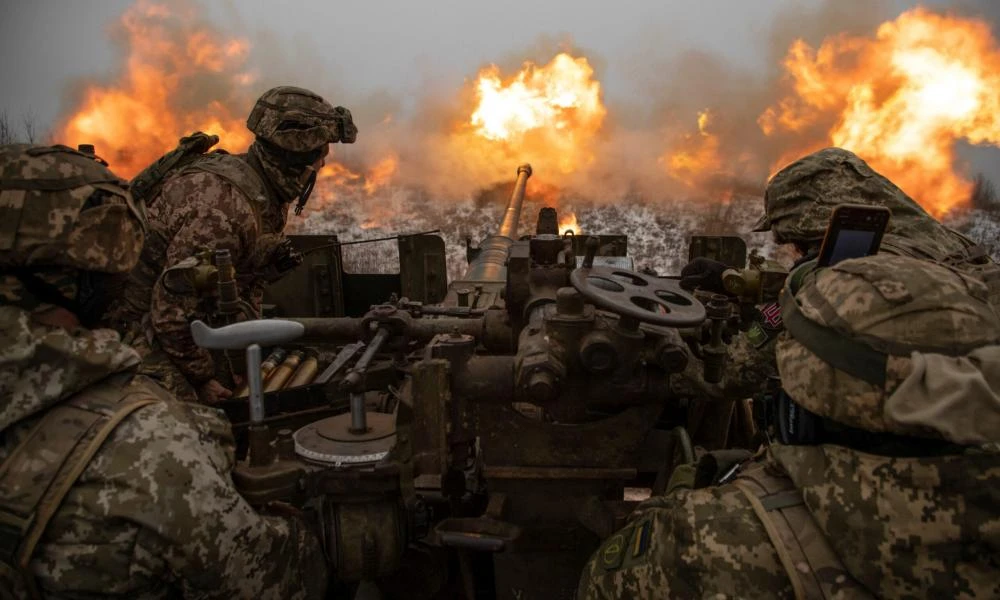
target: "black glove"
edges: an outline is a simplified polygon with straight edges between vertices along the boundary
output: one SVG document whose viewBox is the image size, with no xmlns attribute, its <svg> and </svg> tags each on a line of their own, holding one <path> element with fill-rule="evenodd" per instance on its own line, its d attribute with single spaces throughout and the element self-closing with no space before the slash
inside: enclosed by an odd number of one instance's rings
<svg viewBox="0 0 1000 600">
<path fill-rule="evenodd" d="M 271 258 L 272 262 L 278 273 L 283 274 L 301 265 L 303 261 L 303 255 L 296 249 L 288 238 L 284 238 L 276 247 Z"/>
<path fill-rule="evenodd" d="M 247 275 L 240 285 L 247 285 L 256 279 L 269 284 L 279 279 L 303 263 L 303 256 L 293 245 L 289 239 L 280 234 L 269 234 L 262 237 L 258 242 L 258 246 L 252 259 L 253 273 Z"/>
<path fill-rule="evenodd" d="M 727 294 L 722 279 L 723 272 L 730 268 L 727 264 L 706 258 L 700 257 L 693 260 L 683 267 L 681 274 L 680 284 L 683 289 L 690 291 L 700 289 L 721 294 Z"/>
</svg>

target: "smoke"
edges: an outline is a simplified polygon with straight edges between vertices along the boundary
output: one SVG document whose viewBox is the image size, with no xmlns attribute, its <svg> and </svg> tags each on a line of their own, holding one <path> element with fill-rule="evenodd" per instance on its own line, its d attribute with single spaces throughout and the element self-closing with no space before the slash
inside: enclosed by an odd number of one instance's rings
<svg viewBox="0 0 1000 600">
<path fill-rule="evenodd" d="M 656 39 L 637 41 L 636 60 L 630 67 L 629 79 L 635 84 L 634 99 L 605 96 L 608 113 L 593 150 L 593 160 L 571 173 L 554 175 L 536 167 L 536 178 L 557 183 L 561 198 L 580 203 L 616 203 L 627 197 L 632 201 L 661 201 L 680 198 L 705 201 L 760 196 L 776 161 L 801 138 L 823 140 L 833 121 L 818 121 L 794 135 L 764 135 L 757 119 L 789 89 L 782 61 L 795 38 L 817 45 L 831 35 L 870 35 L 879 24 L 894 15 L 890 1 L 829 0 L 816 8 L 797 8 L 780 16 L 751 52 L 767 54 L 766 69 L 738 67 L 720 56 L 695 49 L 679 53 L 662 51 Z M 496 181 L 512 178 L 515 165 L 524 160 L 516 150 L 500 153 L 470 154 L 466 146 L 456 143 L 454 133 L 468 117 L 471 89 L 467 84 L 461 91 L 429 89 L 409 122 L 396 121 L 391 128 L 376 128 L 373 138 L 366 137 L 363 143 L 396 150 L 400 156 L 399 184 L 423 188 L 439 198 L 466 197 Z M 607 67 L 599 53 L 576 45 L 570 35 L 540 37 L 534 44 L 498 58 L 495 64 L 506 74 L 513 74 L 526 60 L 542 65 L 559 51 L 586 57 L 595 70 L 595 79 L 603 82 Z M 669 155 L 682 152 L 704 160 L 689 172 L 671 168 Z M 709 116 L 703 129 L 698 122 L 701 112 Z"/>
<path fill-rule="evenodd" d="M 298 85 L 316 91 L 334 103 L 350 107 L 360 131 L 357 144 L 333 147 L 331 158 L 363 179 L 368 171 L 390 157 L 398 166 L 391 185 L 442 201 L 475 198 L 481 190 L 512 179 L 517 165 L 527 159 L 521 148 L 469 143 L 468 125 L 476 73 L 467 73 L 464 83 L 429 76 L 418 97 L 407 97 L 385 90 L 359 95 L 343 84 L 347 74 L 321 60 L 322 52 L 314 40 L 295 38 L 291 43 L 267 30 L 249 30 L 234 2 L 204 8 L 192 0 L 178 0 L 165 5 L 140 0 L 112 30 L 121 53 L 118 77 L 97 83 L 105 90 L 153 104 L 113 132 L 125 154 L 107 157 L 129 176 L 175 143 L 177 137 L 219 121 L 224 132 L 223 144 L 238 152 L 249 138 L 237 134 L 256 96 L 273 85 Z M 712 201 L 759 197 L 770 173 L 789 150 L 812 150 L 804 140 L 824 145 L 837 115 L 815 120 L 793 133 L 777 131 L 765 136 L 759 119 L 789 93 L 791 84 L 782 63 L 796 39 L 815 47 L 832 36 L 871 36 L 877 26 L 898 13 L 891 0 L 828 0 L 816 7 L 794 6 L 776 18 L 746 53 L 764 57 L 760 66 L 737 66 L 723 57 L 697 49 L 678 52 L 664 49 L 656 36 L 634 40 L 634 57 L 625 79 L 633 85 L 629 94 L 605 95 L 607 114 L 599 131 L 588 144 L 589 159 L 567 174 L 553 169 L 554 156 L 538 155 L 533 182 L 549 184 L 549 200 L 580 203 L 654 202 L 679 199 Z M 508 77 L 529 61 L 542 66 L 560 51 L 586 57 L 599 83 L 609 77 L 607 62 L 594 50 L 577 45 L 569 35 L 556 33 L 497 57 L 494 64 Z M 993 19 L 1000 18 L 1000 5 L 990 0 L 966 0 L 954 5 L 957 10 Z M 73 86 L 71 107 L 63 123 L 85 110 L 94 79 Z M 329 185 L 317 193 L 333 200 L 353 194 Z M 226 30 L 213 25 L 205 15 L 210 8 L 223 13 Z M 146 112 L 169 120 L 166 127 L 146 127 Z M 114 114 L 95 112 L 107 122 Z M 99 149 L 116 143 L 101 140 Z"/>
<path fill-rule="evenodd" d="M 723 57 L 695 49 L 677 55 L 657 56 L 656 47 L 642 48 L 646 70 L 633 76 L 644 85 L 638 91 L 639 96 L 650 99 L 648 111 L 610 109 L 612 113 L 642 115 L 620 123 L 615 153 L 622 168 L 635 164 L 636 155 L 661 157 L 672 152 L 685 152 L 696 157 L 702 148 L 700 170 L 686 185 L 674 180 L 645 176 L 636 181 L 647 193 L 682 195 L 711 200 L 731 196 L 760 196 L 776 160 L 798 139 L 824 139 L 832 122 L 818 122 L 797 133 L 794 141 L 786 135 L 764 135 L 757 119 L 788 90 L 789 83 L 782 63 L 793 41 L 800 39 L 815 45 L 832 35 L 870 35 L 878 24 L 893 16 L 889 1 L 829 0 L 818 7 L 795 7 L 777 17 L 770 30 L 761 33 L 758 47 L 747 50 L 754 54 L 766 54 L 765 69 L 738 67 Z M 708 115 L 703 130 L 699 128 L 699 114 Z M 654 168 L 660 173 L 665 168 L 661 161 Z M 652 168 L 647 162 L 643 171 Z"/>
</svg>

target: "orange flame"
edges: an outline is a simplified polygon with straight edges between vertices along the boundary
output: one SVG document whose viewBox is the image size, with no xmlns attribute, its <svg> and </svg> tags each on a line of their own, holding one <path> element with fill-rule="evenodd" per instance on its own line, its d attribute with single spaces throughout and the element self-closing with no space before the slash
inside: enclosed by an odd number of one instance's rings
<svg viewBox="0 0 1000 600">
<path fill-rule="evenodd" d="M 366 194 L 372 196 L 389 184 L 398 167 L 398 159 L 391 155 L 383 159 L 368 170 L 363 187 Z"/>
<path fill-rule="evenodd" d="M 600 83 L 593 78 L 594 71 L 585 57 L 575 58 L 566 53 L 559 53 L 545 66 L 538 66 L 528 60 L 518 73 L 504 80 L 497 66 L 491 65 L 480 72 L 474 86 L 475 105 L 466 123 L 457 135 L 465 145 L 480 155 L 494 147 L 517 157 L 521 161 L 531 162 L 543 172 L 570 174 L 594 160 L 590 149 L 607 113 L 602 101 Z M 462 135 L 471 131 L 472 136 Z"/>
<path fill-rule="evenodd" d="M 198 20 L 194 10 L 172 9 L 163 4 L 141 0 L 124 14 L 119 24 L 129 50 L 124 74 L 119 82 L 108 85 L 89 85 L 83 92 L 80 106 L 56 128 L 56 142 L 73 145 L 90 142 L 120 176 L 131 177 L 174 146 L 181 136 L 199 130 L 218 135 L 227 148 L 240 152 L 248 146 L 252 138 L 245 125 L 246 114 L 254 99 L 248 87 L 256 78 L 245 70 L 250 47 L 246 40 L 234 38 L 228 39 Z M 212 81 L 213 94 L 206 94 L 205 81 Z"/>
<path fill-rule="evenodd" d="M 124 72 L 119 82 L 108 85 L 90 85 L 84 90 L 80 104 L 59 126 L 56 140 L 67 144 L 92 143 L 117 174 L 130 178 L 175 146 L 179 137 L 199 130 L 220 136 L 220 146 L 235 152 L 245 151 L 254 138 L 246 126 L 246 118 L 260 90 L 251 89 L 257 77 L 247 69 L 250 46 L 246 40 L 225 37 L 200 20 L 196 10 L 183 4 L 169 6 L 148 0 L 140 0 L 123 15 L 119 25 L 129 51 Z M 331 198 L 341 191 L 359 189 L 370 196 L 389 184 L 397 169 L 398 159 L 391 154 L 363 174 L 331 160 L 319 173 L 319 183 L 324 192 L 316 196 Z"/>
<path fill-rule="evenodd" d="M 317 195 L 321 198 L 331 198 L 339 193 L 346 193 L 352 190 L 359 191 L 368 196 L 374 196 L 390 184 L 398 168 L 398 158 L 394 155 L 389 155 L 364 172 L 358 172 L 338 162 L 329 162 L 320 169 L 317 178 L 317 184 L 320 191 Z"/>
<path fill-rule="evenodd" d="M 563 212 L 559 217 L 559 233 L 563 234 L 569 231 L 573 232 L 575 234 L 579 234 L 580 230 L 576 215 L 571 211 Z"/>
<path fill-rule="evenodd" d="M 815 51 L 801 40 L 793 44 L 784 61 L 794 90 L 762 114 L 758 122 L 764 134 L 797 133 L 817 124 L 833 122 L 826 139 L 813 139 L 781 157 L 774 167 L 779 168 L 806 152 L 831 144 L 852 150 L 910 194 L 935 216 L 942 216 L 968 199 L 973 184 L 956 168 L 955 143 L 962 140 L 975 144 L 1000 144 L 1000 52 L 986 23 L 952 16 L 942 16 L 918 7 L 879 27 L 874 39 L 840 36 L 828 39 Z"/>
</svg>

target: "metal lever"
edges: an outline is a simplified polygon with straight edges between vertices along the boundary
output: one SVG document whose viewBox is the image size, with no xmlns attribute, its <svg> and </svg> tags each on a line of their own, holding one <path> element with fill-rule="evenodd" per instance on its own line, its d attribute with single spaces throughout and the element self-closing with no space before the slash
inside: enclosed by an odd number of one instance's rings
<svg viewBox="0 0 1000 600">
<path fill-rule="evenodd" d="M 387 341 L 390 335 L 390 331 L 386 327 L 381 327 L 375 334 L 362 355 L 354 366 L 341 382 L 341 389 L 347 390 L 353 388 L 361 383 L 368 366 L 376 353 L 380 350 L 382 345 Z"/>
<path fill-rule="evenodd" d="M 321 375 L 319 379 L 323 381 L 328 381 L 334 376 L 360 351 L 366 346 L 363 342 L 356 342 L 343 347 L 333 361 Z"/>
<path fill-rule="evenodd" d="M 341 388 L 352 390 L 350 394 L 350 406 L 351 424 L 349 431 L 354 434 L 363 434 L 368 431 L 367 420 L 364 403 L 364 394 L 355 389 L 362 381 L 368 366 L 375 355 L 390 336 L 390 332 L 387 328 L 383 327 L 378 330 L 358 361 L 341 382 Z"/>
<path fill-rule="evenodd" d="M 198 319 L 191 323 L 191 330 L 195 343 L 201 347 L 209 349 L 226 350 L 242 350 L 253 344 L 261 346 L 269 346 L 290 342 L 302 336 L 305 331 L 304 324 L 294 321 L 275 319 L 264 319 L 237 323 L 213 329 Z"/>
<path fill-rule="evenodd" d="M 270 446 L 270 437 L 267 426 L 263 424 L 265 413 L 263 399 L 263 386 L 261 378 L 261 345 L 272 345 L 290 342 L 300 337 L 305 331 L 304 325 L 296 322 L 269 319 L 241 322 L 214 329 L 199 320 L 192 322 L 191 327 L 192 336 L 197 344 L 203 348 L 221 350 L 245 349 L 249 392 L 250 425 L 248 430 L 250 450 L 250 466 L 258 466 L 268 464 L 273 458 Z"/>
</svg>

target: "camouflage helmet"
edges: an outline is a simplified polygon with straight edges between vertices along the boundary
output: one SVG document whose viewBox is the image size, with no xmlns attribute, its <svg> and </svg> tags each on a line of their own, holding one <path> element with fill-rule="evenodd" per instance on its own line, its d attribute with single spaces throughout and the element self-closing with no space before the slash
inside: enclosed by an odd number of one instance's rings
<svg viewBox="0 0 1000 600">
<path fill-rule="evenodd" d="M 849 203 L 888 207 L 893 213 L 893 222 L 904 216 L 916 215 L 931 218 L 920 206 L 889 180 L 874 170 L 863 160 L 853 153 L 840 148 L 827 148 L 806 156 L 785 167 L 771 178 L 765 191 L 765 214 L 755 225 L 753 231 L 772 231 L 775 241 L 780 244 L 788 243 L 817 244 L 822 241 L 833 210 L 837 205 Z"/>
<path fill-rule="evenodd" d="M 352 143 L 356 140 L 357 129 L 348 110 L 342 107 L 334 107 L 317 94 L 305 89 L 288 86 L 282 86 L 268 90 L 257 101 L 247 120 L 247 127 L 259 139 L 288 152 L 309 153 L 333 143 Z"/>
<path fill-rule="evenodd" d="M 145 215 L 141 205 L 135 204 L 127 190 L 127 183 L 91 156 L 64 146 L 39 146 L 17 144 L 0 146 L 0 269 L 5 270 L 33 267 L 62 267 L 107 273 L 129 272 L 138 260 L 144 240 Z"/>
<path fill-rule="evenodd" d="M 971 416 L 994 429 L 983 436 L 998 438 L 1000 411 L 994 406 L 991 419 L 981 419 L 981 411 L 970 410 L 962 403 L 973 402 L 972 393 L 952 394 L 953 405 L 946 410 L 935 410 L 949 387 L 953 390 L 974 380 L 968 356 L 987 350 L 995 361 L 1000 360 L 1000 319 L 988 303 L 985 284 L 949 267 L 902 256 L 878 255 L 844 261 L 806 274 L 794 295 L 786 288 L 781 295 L 782 315 L 786 329 L 777 343 L 777 361 L 783 387 L 792 399 L 816 414 L 858 429 L 944 439 L 960 443 L 983 442 L 975 433 L 980 424 L 967 422 Z M 993 398 L 1000 390 L 1000 380 L 983 386 Z M 983 366 L 979 380 L 999 377 Z M 952 369 L 965 370 L 951 381 Z M 985 401 L 1000 406 L 1000 398 Z"/>
</svg>

